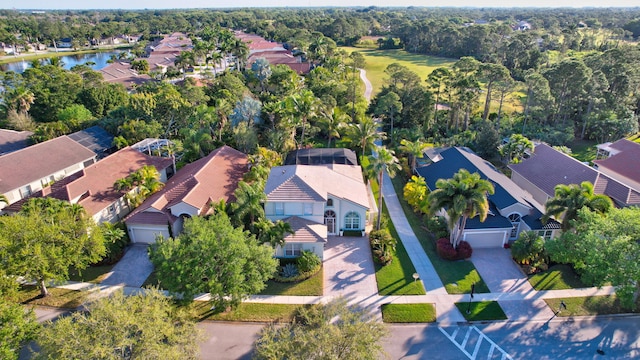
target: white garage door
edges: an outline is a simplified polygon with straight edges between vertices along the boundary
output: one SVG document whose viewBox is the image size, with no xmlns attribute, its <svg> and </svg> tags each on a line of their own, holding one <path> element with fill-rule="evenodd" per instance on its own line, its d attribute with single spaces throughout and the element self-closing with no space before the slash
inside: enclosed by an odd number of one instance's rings
<svg viewBox="0 0 640 360">
<path fill-rule="evenodd" d="M 464 235 L 464 240 L 470 244 L 472 248 L 492 248 L 503 247 L 503 241 L 505 237 L 505 231 L 501 231 L 499 232 L 492 232 L 472 233 L 468 233 Z"/>
<path fill-rule="evenodd" d="M 168 230 L 156 229 L 132 228 L 131 236 L 131 240 L 133 243 L 154 244 L 157 236 L 157 235 L 161 235 L 165 237 L 165 238 L 169 237 Z"/>
</svg>

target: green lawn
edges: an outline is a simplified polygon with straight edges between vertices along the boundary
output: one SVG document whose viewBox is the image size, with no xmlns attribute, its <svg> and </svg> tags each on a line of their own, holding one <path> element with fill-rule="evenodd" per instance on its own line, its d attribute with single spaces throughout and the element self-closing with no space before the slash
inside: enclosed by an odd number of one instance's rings
<svg viewBox="0 0 640 360">
<path fill-rule="evenodd" d="M 501 320 L 507 319 L 507 318 L 497 301 L 485 301 L 483 302 L 463 302 L 455 304 L 467 321 Z M 468 308 L 471 313 L 466 313 Z"/>
<path fill-rule="evenodd" d="M 383 322 L 388 323 L 421 323 L 436 322 L 436 316 L 435 305 L 428 303 L 421 303 L 419 304 L 383 304 L 381 308 L 382 312 Z"/>
<path fill-rule="evenodd" d="M 557 290 L 579 288 L 587 287 L 586 286 L 570 266 L 565 264 L 559 264 L 551 267 L 546 271 L 529 276 L 528 280 L 534 289 L 539 291 L 544 290 Z"/>
<path fill-rule="evenodd" d="M 73 309 L 81 305 L 86 299 L 88 292 L 84 291 L 71 290 L 52 287 L 48 288 L 50 295 L 44 298 L 40 298 L 40 290 L 37 286 L 27 285 L 21 287 L 15 296 L 9 299 L 11 301 L 28 305 L 50 306 L 52 307 L 69 308 Z"/>
<path fill-rule="evenodd" d="M 79 272 L 75 270 L 70 271 L 70 275 L 69 280 L 72 281 L 84 282 L 99 283 L 104 280 L 107 273 L 110 272 L 114 265 L 95 266 L 91 266 Z"/>
<path fill-rule="evenodd" d="M 415 214 L 402 195 L 403 191 L 404 182 L 400 175 L 393 179 L 394 187 L 405 214 L 414 232 L 418 238 L 423 248 L 433 264 L 448 293 L 453 294 L 462 294 L 471 292 L 471 284 L 476 283 L 475 292 L 480 293 L 490 292 L 488 288 L 476 270 L 472 262 L 468 261 L 457 261 L 453 262 L 442 259 L 437 255 L 436 250 L 435 243 L 429 231 L 425 228 L 424 223 L 419 216 Z"/>
<path fill-rule="evenodd" d="M 589 140 L 581 140 L 577 139 L 569 145 L 571 149 L 573 157 L 582 162 L 589 162 L 595 159 L 597 148 L 596 149 L 597 142 Z"/>
<path fill-rule="evenodd" d="M 408 68 L 417 74 L 423 81 L 435 69 L 441 67 L 449 67 L 457 60 L 453 59 L 418 54 L 414 54 L 401 50 L 389 50 L 367 49 L 352 47 L 339 47 L 349 53 L 356 51 L 360 52 L 365 58 L 366 63 L 365 68 L 368 78 L 371 82 L 373 87 L 373 95 L 380 91 L 387 76 L 384 72 L 388 65 L 394 63 L 398 63 Z"/>
<path fill-rule="evenodd" d="M 310 278 L 300 282 L 294 283 L 282 283 L 271 280 L 267 282 L 267 287 L 259 295 L 277 295 L 300 296 L 319 296 L 323 295 L 323 268 L 319 272 Z"/>
<path fill-rule="evenodd" d="M 285 304 L 242 303 L 235 309 L 220 313 L 214 313 L 211 309 L 210 303 L 205 301 L 195 301 L 187 306 L 187 310 L 191 312 L 192 316 L 198 321 L 207 320 L 227 321 L 284 322 L 291 322 L 296 310 L 303 305 Z"/>
<path fill-rule="evenodd" d="M 560 302 L 563 300 L 567 308 L 562 310 L 557 316 L 565 317 L 570 316 L 600 315 L 634 313 L 640 313 L 640 306 L 636 306 L 636 310 L 630 310 L 623 308 L 615 295 L 608 296 L 578 297 L 551 299 L 544 300 L 553 311 L 557 311 L 560 306 Z"/>
</svg>

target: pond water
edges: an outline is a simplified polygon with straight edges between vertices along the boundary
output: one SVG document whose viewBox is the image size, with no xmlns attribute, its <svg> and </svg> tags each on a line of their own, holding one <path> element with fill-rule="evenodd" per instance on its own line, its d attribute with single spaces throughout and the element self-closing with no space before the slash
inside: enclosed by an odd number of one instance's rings
<svg viewBox="0 0 640 360">
<path fill-rule="evenodd" d="M 111 51 L 73 55 L 68 55 L 60 57 L 64 68 L 68 70 L 69 69 L 76 65 L 83 64 L 90 62 L 94 63 L 89 66 L 94 70 L 100 70 L 108 65 L 108 61 L 112 55 L 118 55 L 127 50 L 118 50 L 114 51 Z M 18 60 L 14 62 L 0 65 L 0 70 L 5 71 L 13 71 L 17 73 L 21 73 L 31 66 L 31 60 Z M 46 63 L 48 59 L 39 59 L 40 62 Z"/>
</svg>

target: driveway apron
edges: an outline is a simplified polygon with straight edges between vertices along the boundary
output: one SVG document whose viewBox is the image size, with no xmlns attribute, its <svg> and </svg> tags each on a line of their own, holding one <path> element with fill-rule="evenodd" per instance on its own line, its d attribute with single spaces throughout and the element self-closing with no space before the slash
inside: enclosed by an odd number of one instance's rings
<svg viewBox="0 0 640 360">
<path fill-rule="evenodd" d="M 129 247 L 124 256 L 113 268 L 105 280 L 102 281 L 101 285 L 123 285 L 129 287 L 141 287 L 144 282 L 153 270 L 153 266 L 148 257 L 148 245 L 137 244 Z"/>
<path fill-rule="evenodd" d="M 492 293 L 519 293 L 525 296 L 528 294 L 536 293 L 527 278 L 512 259 L 510 250 L 501 248 L 478 248 L 473 250 L 473 254 L 471 260 Z M 541 298 L 534 297 L 526 300 L 510 301 L 499 301 L 499 303 L 510 320 L 548 319 L 554 314 Z"/>
<path fill-rule="evenodd" d="M 368 237 L 347 237 L 329 236 L 324 253 L 324 281 L 323 296 L 343 296 L 347 298 L 356 297 L 365 297 L 377 295 L 377 286 L 375 276 L 375 270 L 368 242 Z"/>
</svg>

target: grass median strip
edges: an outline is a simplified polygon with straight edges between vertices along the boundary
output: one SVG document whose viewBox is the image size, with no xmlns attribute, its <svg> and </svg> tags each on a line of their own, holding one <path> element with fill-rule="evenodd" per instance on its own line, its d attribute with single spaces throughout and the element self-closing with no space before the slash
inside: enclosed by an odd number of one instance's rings
<svg viewBox="0 0 640 360">
<path fill-rule="evenodd" d="M 563 309 L 556 315 L 561 317 L 574 316 L 601 315 L 621 314 L 632 313 L 640 313 L 640 306 L 637 305 L 635 310 L 627 309 L 621 306 L 618 298 L 614 295 L 610 295 L 606 296 L 578 297 L 565 298 L 549 299 L 544 300 L 553 312 L 558 311 L 560 308 L 561 300 L 566 305 L 566 309 Z"/>
<path fill-rule="evenodd" d="M 455 304 L 467 321 L 472 321 L 506 320 L 507 317 L 500 306 L 497 301 L 486 301 L 482 302 L 463 302 Z M 470 313 L 466 313 L 468 309 Z"/>
<path fill-rule="evenodd" d="M 205 320 L 228 321 L 253 322 L 292 322 L 296 309 L 304 305 L 290 304 L 274 304 L 252 303 L 241 303 L 237 308 L 228 310 L 220 313 L 216 313 L 211 310 L 211 303 L 204 301 L 195 301 L 188 305 L 188 309 L 194 317 L 199 321 Z"/>
<path fill-rule="evenodd" d="M 383 304 L 381 308 L 383 320 L 386 323 L 427 323 L 436 321 L 436 312 L 434 304 L 426 303 L 421 303 L 417 304 Z"/>
</svg>

